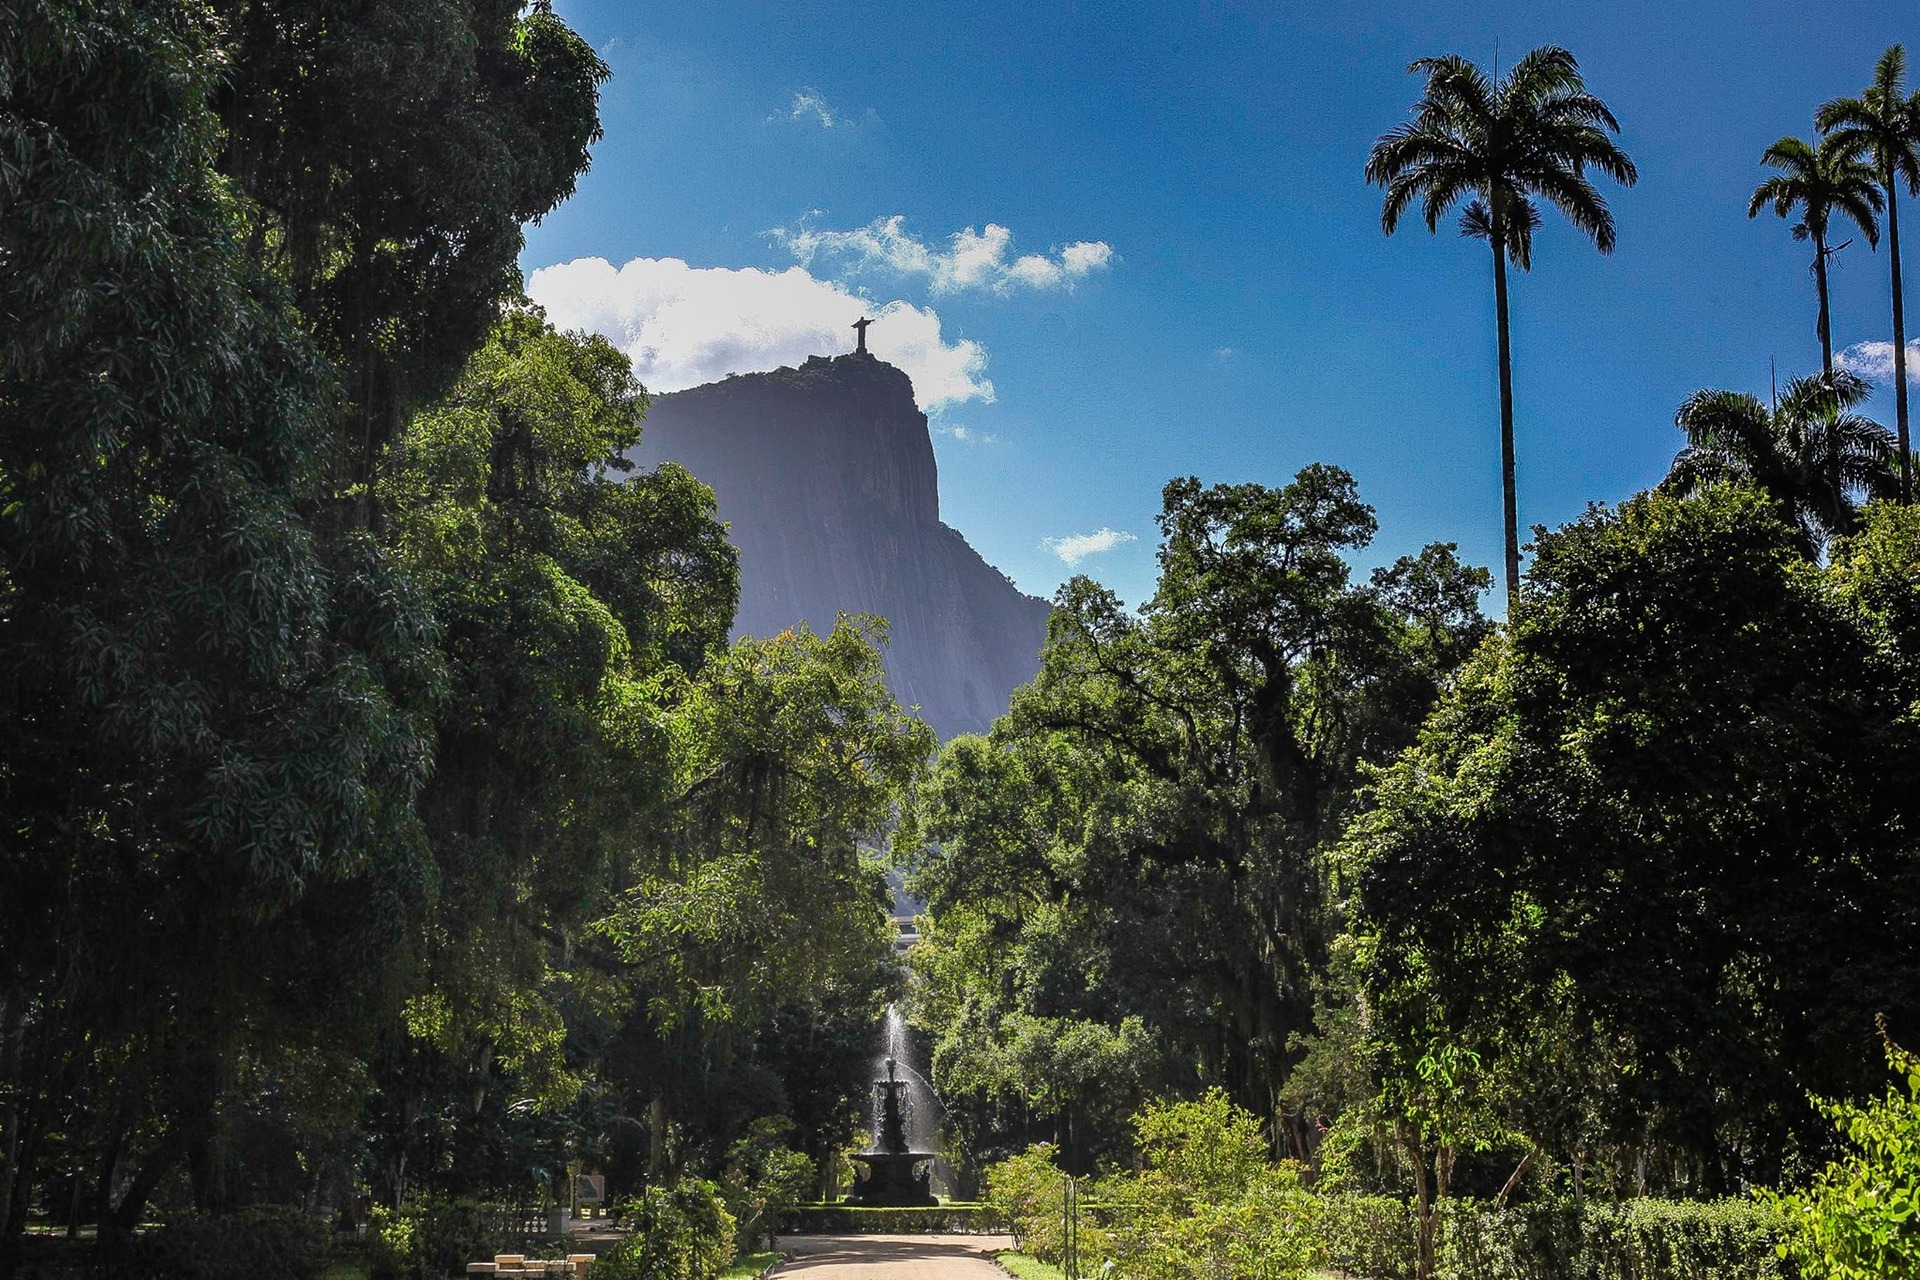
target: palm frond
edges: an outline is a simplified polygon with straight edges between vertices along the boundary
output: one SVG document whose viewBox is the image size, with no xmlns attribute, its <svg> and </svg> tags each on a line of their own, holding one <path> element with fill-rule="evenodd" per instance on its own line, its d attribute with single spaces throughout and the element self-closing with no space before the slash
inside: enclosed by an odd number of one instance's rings
<svg viewBox="0 0 1920 1280">
<path fill-rule="evenodd" d="M 1408 71 L 1427 76 L 1426 92 L 1414 106 L 1412 119 L 1379 138 L 1365 163 L 1366 180 L 1385 189 L 1381 224 L 1390 233 L 1417 200 L 1430 231 L 1463 200 L 1471 201 L 1458 221 L 1463 235 L 1490 240 L 1499 235 L 1511 260 L 1526 270 L 1540 215 L 1532 197 L 1538 195 L 1559 208 L 1605 252 L 1614 246 L 1612 214 L 1585 174 L 1590 168 L 1630 187 L 1638 178 L 1634 163 L 1610 136 L 1620 125 L 1605 103 L 1587 90 L 1572 54 L 1556 45 L 1531 50 L 1496 84 L 1470 60 L 1451 54 L 1415 60 Z"/>
<path fill-rule="evenodd" d="M 1615 228 L 1611 213 L 1604 199 L 1589 181 L 1576 172 L 1550 171 L 1539 174 L 1532 185 L 1576 227 L 1590 238 L 1601 253 L 1610 254 L 1615 246 Z"/>
</svg>

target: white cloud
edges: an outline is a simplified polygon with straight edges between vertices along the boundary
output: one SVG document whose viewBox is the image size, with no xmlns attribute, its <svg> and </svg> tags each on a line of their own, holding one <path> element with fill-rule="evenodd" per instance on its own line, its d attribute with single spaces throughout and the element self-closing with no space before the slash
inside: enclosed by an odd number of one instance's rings
<svg viewBox="0 0 1920 1280">
<path fill-rule="evenodd" d="M 1109 265 L 1112 258 L 1112 247 L 1103 241 L 1082 241 L 1067 245 L 1060 253 L 1062 269 L 1071 277 L 1081 276 Z"/>
<path fill-rule="evenodd" d="M 798 266 L 777 273 L 755 269 L 696 268 L 677 258 L 635 258 L 619 268 L 594 256 L 537 269 L 528 281 L 528 294 L 559 328 L 601 332 L 629 355 L 642 382 L 653 392 L 671 392 L 741 373 L 799 364 L 809 356 L 843 354 L 853 346 L 852 323 L 864 314 L 874 321 L 867 338 L 872 353 L 908 372 L 922 410 L 973 400 L 993 401 L 995 390 L 985 375 L 987 352 L 979 343 L 967 339 L 945 340 L 937 313 L 897 300 L 879 306 L 836 283 L 819 280 Z"/>
<path fill-rule="evenodd" d="M 842 118 L 836 115 L 823 95 L 816 89 L 809 87 L 795 92 L 788 117 L 792 120 L 815 120 L 823 128 L 830 129 L 842 122 Z"/>
<path fill-rule="evenodd" d="M 980 231 L 967 227 L 949 237 L 945 248 L 934 247 L 904 228 L 904 215 L 892 215 L 848 231 L 820 230 L 804 225 L 796 229 L 776 228 L 767 234 L 790 251 L 801 264 L 811 267 L 817 258 L 841 259 L 853 269 L 877 268 L 901 275 L 926 277 L 936 295 L 978 288 L 1004 294 L 1021 287 L 1038 290 L 1072 289 L 1079 280 L 1112 264 L 1112 246 L 1100 241 L 1072 242 L 1053 255 L 1029 254 L 1009 259 L 1013 236 L 1008 228 L 990 222 Z"/>
<path fill-rule="evenodd" d="M 1239 350 L 1232 346 L 1225 346 L 1215 349 L 1212 353 L 1216 359 L 1223 361 L 1234 359 L 1238 356 Z"/>
<path fill-rule="evenodd" d="M 935 434 L 951 438 L 963 444 L 991 445 L 998 443 L 1000 437 L 992 433 L 984 433 L 962 424 L 935 424 L 932 429 Z"/>
<path fill-rule="evenodd" d="M 1109 551 L 1120 545 L 1136 541 L 1135 534 L 1103 527 L 1096 532 L 1042 540 L 1041 547 L 1056 555 L 1071 568 L 1088 556 Z"/>
<path fill-rule="evenodd" d="M 1852 344 L 1835 355 L 1835 363 L 1845 370 L 1874 383 L 1890 385 L 1894 377 L 1894 344 L 1890 341 L 1869 341 Z M 1920 338 L 1914 338 L 1907 343 L 1906 364 L 1909 385 L 1920 384 Z"/>
</svg>

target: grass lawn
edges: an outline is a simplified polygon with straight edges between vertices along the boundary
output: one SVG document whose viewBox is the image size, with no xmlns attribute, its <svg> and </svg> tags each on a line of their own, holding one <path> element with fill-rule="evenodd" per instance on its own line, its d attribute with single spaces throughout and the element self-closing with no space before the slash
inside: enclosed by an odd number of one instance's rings
<svg viewBox="0 0 1920 1280">
<path fill-rule="evenodd" d="M 1003 1252 L 994 1256 L 997 1262 L 1019 1280 L 1064 1280 L 1064 1272 L 1059 1268 L 1029 1255 L 1016 1252 Z M 1316 1270 L 1307 1272 L 1307 1280 L 1347 1280 L 1340 1273 Z"/>
<path fill-rule="evenodd" d="M 1064 1273 L 1060 1268 L 1027 1254 L 1009 1251 L 996 1254 L 995 1260 L 1018 1280 L 1064 1280 Z"/>
<path fill-rule="evenodd" d="M 720 1280 L 753 1280 L 780 1260 L 785 1255 L 778 1252 L 757 1252 L 742 1255 L 720 1275 Z"/>
</svg>

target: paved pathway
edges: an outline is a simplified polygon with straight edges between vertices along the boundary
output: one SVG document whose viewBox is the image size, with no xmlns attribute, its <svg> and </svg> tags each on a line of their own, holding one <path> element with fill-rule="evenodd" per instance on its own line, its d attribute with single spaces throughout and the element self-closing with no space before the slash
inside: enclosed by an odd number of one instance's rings
<svg viewBox="0 0 1920 1280">
<path fill-rule="evenodd" d="M 857 1234 L 849 1235 L 781 1235 L 778 1247 L 789 1255 L 774 1273 L 774 1280 L 1007 1280 L 1007 1275 L 991 1259 L 994 1253 L 1013 1248 L 1011 1237 L 1004 1235 L 903 1235 Z"/>
</svg>

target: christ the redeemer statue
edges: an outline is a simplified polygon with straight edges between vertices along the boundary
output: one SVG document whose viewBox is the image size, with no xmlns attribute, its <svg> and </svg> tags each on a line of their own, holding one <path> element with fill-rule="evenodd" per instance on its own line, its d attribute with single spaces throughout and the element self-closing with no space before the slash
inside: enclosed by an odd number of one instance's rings
<svg viewBox="0 0 1920 1280">
<path fill-rule="evenodd" d="M 857 330 L 857 344 L 856 353 L 865 353 L 867 349 L 865 344 L 866 332 L 867 327 L 874 322 L 864 317 L 850 325 Z"/>
</svg>

